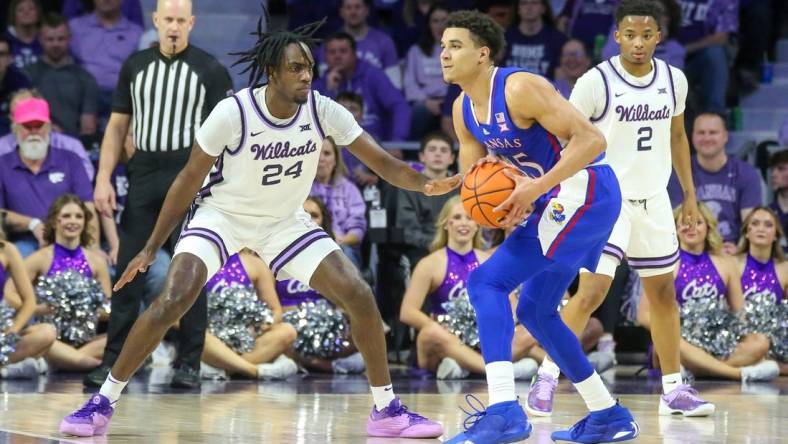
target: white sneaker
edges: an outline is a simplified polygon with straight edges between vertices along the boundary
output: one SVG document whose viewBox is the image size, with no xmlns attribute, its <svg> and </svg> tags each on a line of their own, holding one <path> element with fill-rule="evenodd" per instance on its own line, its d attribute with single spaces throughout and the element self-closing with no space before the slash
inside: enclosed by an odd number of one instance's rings
<svg viewBox="0 0 788 444">
<path fill-rule="evenodd" d="M 10 364 L 0 368 L 0 377 L 7 379 L 32 379 L 38 377 L 39 373 L 38 365 L 35 358 L 26 358 L 23 360 L 14 364 Z"/>
<path fill-rule="evenodd" d="M 42 375 L 47 374 L 49 371 L 49 367 L 47 362 L 45 358 L 41 357 L 37 358 L 36 357 L 37 370 L 38 368 L 38 373 Z"/>
<path fill-rule="evenodd" d="M 526 357 L 518 361 L 513 363 L 513 367 L 514 375 L 515 380 L 528 380 L 532 378 L 538 372 L 539 365 L 534 359 Z"/>
<path fill-rule="evenodd" d="M 343 358 L 339 358 L 332 361 L 332 368 L 335 374 L 356 374 L 364 372 L 366 368 L 363 357 L 359 351 L 349 356 Z"/>
<path fill-rule="evenodd" d="M 779 364 L 772 360 L 764 360 L 756 364 L 740 368 L 743 382 L 760 381 L 770 381 L 778 377 L 780 372 Z"/>
<path fill-rule="evenodd" d="M 442 360 L 436 372 L 436 376 L 438 380 L 451 379 L 462 379 L 468 376 L 471 372 L 460 367 L 456 360 L 447 357 Z"/>
<path fill-rule="evenodd" d="M 200 362 L 200 373 L 201 379 L 206 380 L 212 380 L 216 381 L 228 379 L 226 371 L 209 365 L 204 362 Z"/>
<path fill-rule="evenodd" d="M 156 367 L 161 366 L 170 366 L 174 361 L 177 353 L 176 349 L 174 345 L 166 341 L 162 341 L 155 349 L 151 356 L 152 360 L 152 366 Z"/>
<path fill-rule="evenodd" d="M 607 349 L 600 351 L 595 351 L 588 354 L 587 357 L 593 368 L 600 374 L 613 367 L 617 364 L 615 353 L 612 349 Z"/>
<path fill-rule="evenodd" d="M 258 379 L 269 380 L 280 380 L 285 379 L 296 374 L 298 370 L 298 367 L 294 361 L 284 355 L 280 355 L 276 360 L 271 363 L 260 364 L 257 366 L 258 372 Z"/>
</svg>

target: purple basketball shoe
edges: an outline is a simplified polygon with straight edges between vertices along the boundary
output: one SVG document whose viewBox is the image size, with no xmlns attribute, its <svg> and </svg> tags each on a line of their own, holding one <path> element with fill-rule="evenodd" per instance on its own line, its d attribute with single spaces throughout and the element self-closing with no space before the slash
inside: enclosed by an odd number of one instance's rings
<svg viewBox="0 0 788 444">
<path fill-rule="evenodd" d="M 432 421 L 415 413 L 408 411 L 407 407 L 401 403 L 400 398 L 395 398 L 387 407 L 379 411 L 374 406 L 368 420 L 366 429 L 369 436 L 376 437 L 426 438 L 437 438 L 443 434 L 443 428 L 441 424 Z"/>
<path fill-rule="evenodd" d="M 60 433 L 83 437 L 97 436 L 106 434 L 109 422 L 115 410 L 107 397 L 97 393 L 92 396 L 81 408 L 63 419 L 59 426 Z"/>
</svg>

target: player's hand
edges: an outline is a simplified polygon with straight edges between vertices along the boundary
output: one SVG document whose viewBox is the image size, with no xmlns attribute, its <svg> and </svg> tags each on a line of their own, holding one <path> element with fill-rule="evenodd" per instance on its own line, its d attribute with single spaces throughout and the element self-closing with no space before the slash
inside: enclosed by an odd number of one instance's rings
<svg viewBox="0 0 788 444">
<path fill-rule="evenodd" d="M 478 167 L 486 163 L 505 164 L 505 162 L 498 157 L 491 154 L 489 154 L 481 158 L 476 161 L 469 170 L 470 171 L 477 167 Z"/>
<path fill-rule="evenodd" d="M 424 194 L 429 196 L 436 195 L 443 195 L 453 190 L 459 186 L 462 180 L 462 176 L 458 174 L 454 175 L 454 176 L 442 179 L 434 179 L 430 180 L 424 185 L 423 192 Z"/>
<path fill-rule="evenodd" d="M 151 251 L 146 247 L 141 252 L 136 255 L 128 265 L 121 276 L 113 287 L 113 291 L 117 291 L 124 287 L 125 285 L 133 280 L 139 272 L 146 272 L 148 268 L 155 260 L 155 251 Z"/>
<path fill-rule="evenodd" d="M 512 226 L 522 222 L 528 215 L 534 201 L 540 197 L 544 192 L 539 185 L 539 183 L 531 178 L 520 173 L 515 170 L 507 168 L 502 172 L 515 182 L 515 187 L 509 197 L 492 211 L 504 211 L 509 210 L 508 214 L 498 223 L 505 227 Z"/>
<path fill-rule="evenodd" d="M 683 203 L 679 222 L 681 227 L 689 228 L 690 227 L 694 227 L 700 219 L 698 206 L 695 194 L 686 195 Z"/>
<path fill-rule="evenodd" d="M 101 181 L 97 180 L 94 192 L 94 204 L 99 213 L 107 217 L 113 217 L 113 212 L 116 208 L 116 194 L 110 182 L 105 180 Z"/>
</svg>

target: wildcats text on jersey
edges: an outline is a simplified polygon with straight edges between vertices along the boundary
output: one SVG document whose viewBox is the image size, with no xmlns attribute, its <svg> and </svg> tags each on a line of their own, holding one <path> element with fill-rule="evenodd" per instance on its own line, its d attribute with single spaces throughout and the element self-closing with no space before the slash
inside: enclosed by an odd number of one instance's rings
<svg viewBox="0 0 788 444">
<path fill-rule="evenodd" d="M 305 144 L 294 147 L 291 148 L 289 141 L 285 142 L 272 142 L 265 146 L 258 144 L 253 144 L 250 148 L 251 152 L 255 154 L 254 160 L 267 160 L 301 156 L 309 154 L 318 150 L 317 146 L 312 140 L 308 140 Z"/>
<path fill-rule="evenodd" d="M 638 105 L 632 105 L 628 106 L 618 105 L 615 110 L 619 117 L 619 121 L 633 122 L 661 120 L 672 118 L 671 113 L 671 109 L 665 104 L 662 109 L 656 110 L 650 109 L 649 104 L 640 104 Z"/>
</svg>

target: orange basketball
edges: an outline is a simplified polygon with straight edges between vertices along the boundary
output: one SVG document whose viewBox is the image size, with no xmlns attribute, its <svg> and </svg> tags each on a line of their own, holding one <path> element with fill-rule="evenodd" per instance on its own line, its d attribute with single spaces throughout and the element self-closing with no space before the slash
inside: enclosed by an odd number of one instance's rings
<svg viewBox="0 0 788 444">
<path fill-rule="evenodd" d="M 508 198 L 515 186 L 515 182 L 503 173 L 508 169 L 511 173 L 522 174 L 512 166 L 494 163 L 484 163 L 471 169 L 466 175 L 463 181 L 460 195 L 466 213 L 476 222 L 481 225 L 493 228 L 501 228 L 500 222 L 507 214 L 509 210 L 499 211 L 492 210 Z"/>
</svg>

